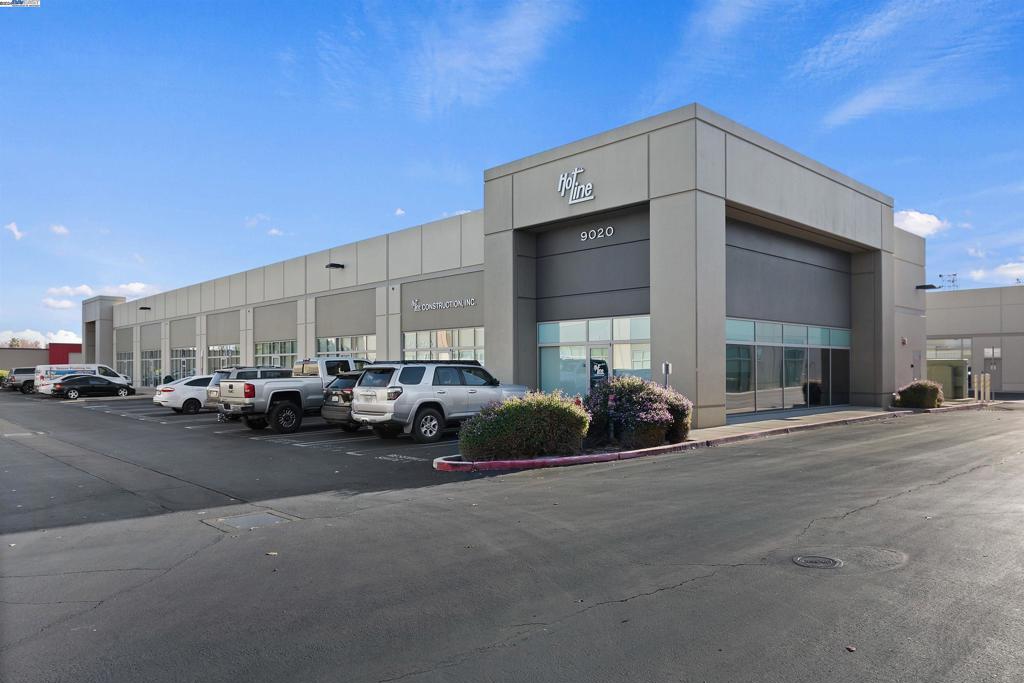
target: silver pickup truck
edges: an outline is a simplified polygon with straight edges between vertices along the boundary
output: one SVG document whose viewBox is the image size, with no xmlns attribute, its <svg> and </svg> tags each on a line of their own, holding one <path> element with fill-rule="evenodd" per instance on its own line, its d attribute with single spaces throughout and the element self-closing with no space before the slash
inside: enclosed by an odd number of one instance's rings
<svg viewBox="0 0 1024 683">
<path fill-rule="evenodd" d="M 358 370 L 368 363 L 365 359 L 341 356 L 301 360 L 294 364 L 290 378 L 250 379 L 224 379 L 220 384 L 218 410 L 227 417 L 240 416 L 249 428 L 256 430 L 269 426 L 278 433 L 292 433 L 300 429 L 304 414 L 318 414 L 323 404 L 324 389 L 338 374 Z"/>
</svg>

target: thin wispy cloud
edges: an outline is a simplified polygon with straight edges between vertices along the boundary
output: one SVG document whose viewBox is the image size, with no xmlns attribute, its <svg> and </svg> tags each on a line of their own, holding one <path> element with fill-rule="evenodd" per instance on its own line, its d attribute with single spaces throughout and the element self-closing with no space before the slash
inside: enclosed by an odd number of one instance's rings
<svg viewBox="0 0 1024 683">
<path fill-rule="evenodd" d="M 96 292 L 93 288 L 86 284 L 82 284 L 77 286 L 72 286 L 66 285 L 55 287 L 51 287 L 47 289 L 47 294 L 54 296 L 77 296 L 90 297 L 95 296 Z"/>
<path fill-rule="evenodd" d="M 257 213 L 251 216 L 247 216 L 244 221 L 245 226 L 249 228 L 253 228 L 270 221 L 271 217 L 268 215 L 263 213 Z"/>
<path fill-rule="evenodd" d="M 81 337 L 75 332 L 61 329 L 56 332 L 43 332 L 30 328 L 19 330 L 20 331 L 8 330 L 0 331 L 0 347 L 5 347 L 9 345 L 11 340 L 15 338 L 23 342 L 25 341 L 38 343 L 40 347 L 44 346 L 50 343 L 82 343 Z"/>
<path fill-rule="evenodd" d="M 25 236 L 25 232 L 21 231 L 18 227 L 16 223 L 12 221 L 4 226 L 4 229 L 8 231 L 13 237 L 17 241 L 19 241 Z"/>
<path fill-rule="evenodd" d="M 394 212 L 394 216 L 399 217 L 404 216 L 406 212 L 403 208 L 399 207 L 400 208 L 396 208 Z"/>
<path fill-rule="evenodd" d="M 779 0 L 705 0 L 686 16 L 678 32 L 678 47 L 660 68 L 655 81 L 641 97 L 641 113 L 646 115 L 684 104 L 695 100 L 694 89 L 705 80 L 724 75 L 743 55 L 739 36 L 747 32 L 759 32 L 760 22 L 773 13 L 777 15 L 785 11 L 799 8 Z"/>
<path fill-rule="evenodd" d="M 46 297 L 41 300 L 44 307 L 55 310 L 65 310 L 73 308 L 76 304 L 72 301 L 67 299 L 55 299 L 50 297 Z"/>
<path fill-rule="evenodd" d="M 978 283 L 998 285 L 1012 284 L 1024 280 L 1024 260 L 1014 262 L 1009 262 L 1001 264 L 990 269 L 977 269 L 970 272 L 971 279 Z"/>
<path fill-rule="evenodd" d="M 266 231 L 267 236 L 276 237 L 284 236 L 286 234 L 278 228 L 271 228 Z"/>
<path fill-rule="evenodd" d="M 386 12 L 372 4 L 364 4 L 342 19 L 340 28 L 320 30 L 314 41 L 317 63 L 327 100 L 336 107 L 350 109 L 369 104 L 409 107 L 423 116 L 436 115 L 461 105 L 482 106 L 526 77 L 549 54 L 556 38 L 579 15 L 574 1 L 513 0 L 500 4 L 458 4 L 418 11 L 411 5 L 389 5 Z"/>
<path fill-rule="evenodd" d="M 930 111 L 970 106 L 1003 92 L 1011 82 L 997 56 L 1013 45 L 1024 14 L 1017 4 L 1001 1 L 963 3 L 950 0 L 923 0 L 916 2 L 890 2 L 830 34 L 805 52 L 791 69 L 791 75 L 810 81 L 826 79 L 846 85 L 847 94 L 823 116 L 823 126 L 831 129 L 881 113 L 905 111 Z"/>
<path fill-rule="evenodd" d="M 62 236 L 66 236 L 70 234 L 69 230 L 66 226 L 59 224 L 55 224 L 50 227 L 51 232 L 57 235 Z"/>
</svg>

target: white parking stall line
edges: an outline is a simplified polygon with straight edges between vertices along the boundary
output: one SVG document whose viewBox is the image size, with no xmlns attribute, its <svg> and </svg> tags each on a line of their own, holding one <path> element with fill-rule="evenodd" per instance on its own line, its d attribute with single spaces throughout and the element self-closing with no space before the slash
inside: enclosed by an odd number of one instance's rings
<svg viewBox="0 0 1024 683">
<path fill-rule="evenodd" d="M 274 440 L 300 438 L 310 438 L 320 435 L 331 436 L 335 436 L 339 433 L 335 430 L 323 429 L 325 430 L 302 432 L 298 432 L 287 434 L 274 434 L 263 436 L 250 436 L 249 438 L 253 440 Z"/>
<path fill-rule="evenodd" d="M 211 422 L 213 423 L 199 425 L 187 426 L 186 425 L 185 429 L 200 429 L 213 427 L 222 426 L 222 423 L 216 422 Z M 218 431 L 214 433 L 219 433 Z"/>
<path fill-rule="evenodd" d="M 378 439 L 375 435 L 368 437 L 358 437 L 354 438 L 350 437 L 346 438 L 341 438 L 309 442 L 291 442 L 289 445 L 301 447 L 308 447 L 336 443 L 350 443 L 374 439 Z"/>
<path fill-rule="evenodd" d="M 211 425 L 217 424 L 215 419 L 208 417 L 186 418 L 175 416 L 169 416 L 168 423 L 176 426 L 178 425 L 196 423 L 207 423 Z"/>
</svg>

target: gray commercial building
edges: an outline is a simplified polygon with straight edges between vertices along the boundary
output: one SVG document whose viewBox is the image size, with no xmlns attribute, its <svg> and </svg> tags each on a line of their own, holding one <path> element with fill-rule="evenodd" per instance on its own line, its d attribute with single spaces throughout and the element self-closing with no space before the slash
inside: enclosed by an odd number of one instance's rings
<svg viewBox="0 0 1024 683">
<path fill-rule="evenodd" d="M 1024 286 L 1000 287 L 930 292 L 927 297 L 927 358 L 934 361 L 965 360 L 971 376 L 978 373 L 988 373 L 991 378 L 991 391 L 996 394 L 1024 394 Z"/>
<path fill-rule="evenodd" d="M 484 171 L 484 209 L 128 302 L 108 302 L 82 319 L 87 348 L 98 358 L 108 353 L 120 370 L 151 384 L 165 374 L 180 375 L 237 363 L 282 364 L 317 354 L 353 353 L 372 358 L 477 358 L 503 380 L 581 394 L 607 374 L 634 374 L 660 382 L 670 366 L 669 383 L 695 401 L 697 426 L 724 424 L 727 414 L 829 404 L 884 405 L 897 385 L 923 374 L 925 338 L 924 240 L 893 227 L 893 199 L 705 108 L 694 104 Z"/>
</svg>

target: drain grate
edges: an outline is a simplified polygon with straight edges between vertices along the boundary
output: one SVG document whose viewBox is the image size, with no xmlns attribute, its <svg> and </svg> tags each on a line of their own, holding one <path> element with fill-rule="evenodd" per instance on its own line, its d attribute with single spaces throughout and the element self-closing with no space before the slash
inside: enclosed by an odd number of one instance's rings
<svg viewBox="0 0 1024 683">
<path fill-rule="evenodd" d="M 807 568 L 818 569 L 832 569 L 841 567 L 843 563 L 841 559 L 823 556 L 813 555 L 799 556 L 793 557 L 793 562 L 799 566 Z"/>
</svg>

